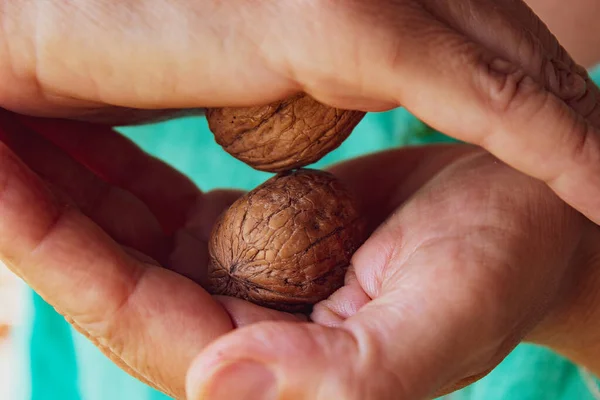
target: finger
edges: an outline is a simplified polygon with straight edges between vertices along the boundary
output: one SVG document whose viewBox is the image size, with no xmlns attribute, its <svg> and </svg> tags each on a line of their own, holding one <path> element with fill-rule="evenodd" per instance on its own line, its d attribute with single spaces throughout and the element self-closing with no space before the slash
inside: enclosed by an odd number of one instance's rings
<svg viewBox="0 0 600 400">
<path fill-rule="evenodd" d="M 522 69 L 509 62 L 499 59 L 493 54 L 434 20 L 421 10 L 407 9 L 405 15 L 415 24 L 428 24 L 431 34 L 435 34 L 436 40 L 432 40 L 430 35 L 398 32 L 407 35 L 407 41 L 396 47 L 397 55 L 385 66 L 379 65 L 375 68 L 383 81 L 389 82 L 385 88 L 380 88 L 379 97 L 392 96 L 415 115 L 436 129 L 470 143 L 481 145 L 506 163 L 529 175 L 544 181 L 564 200 L 595 222 L 600 222 L 600 186 L 597 182 L 600 175 L 600 134 L 597 129 L 576 113 L 561 100 L 547 91 Z M 384 55 L 365 54 L 365 59 L 380 59 Z M 411 75 L 411 80 L 400 79 Z M 442 63 L 438 60 L 451 60 Z M 436 59 L 429 55 L 436 54 Z"/>
<path fill-rule="evenodd" d="M 145 203 L 159 221 L 166 232 L 171 233 L 183 224 L 191 206 L 200 199 L 201 193 L 191 180 L 164 162 L 147 154 L 134 143 L 109 127 L 63 120 L 52 120 L 19 116 L 20 121 L 51 141 L 81 163 L 85 165 L 104 180 L 133 194 Z"/>
<path fill-rule="evenodd" d="M 526 341 L 549 348 L 567 358 L 576 364 L 591 371 L 600 371 L 600 361 L 596 354 L 597 338 L 600 331 L 600 299 L 597 295 L 600 284 L 600 270 L 598 260 L 600 260 L 600 228 L 589 224 L 582 239 L 580 248 L 575 256 L 569 279 L 569 284 L 562 294 L 561 299 L 547 316 L 526 337 Z"/>
<path fill-rule="evenodd" d="M 58 97 L 48 96 L 50 97 L 42 100 L 29 97 L 20 102 L 12 102 L 8 100 L 4 108 L 23 115 L 48 118 L 65 119 L 111 126 L 131 126 L 158 123 L 178 118 L 194 116 L 204 116 L 205 108 L 169 109 L 143 109 L 128 107 L 113 106 L 98 102 L 90 102 L 74 99 L 62 99 Z"/>
<path fill-rule="evenodd" d="M 323 10 L 327 18 L 339 22 L 338 36 L 358 38 L 352 44 L 353 52 L 361 54 L 354 68 L 348 68 L 336 57 L 311 52 L 312 59 L 322 57 L 323 70 L 316 74 L 311 70 L 303 70 L 309 53 L 304 53 L 301 46 L 295 47 L 294 58 L 286 61 L 295 67 L 293 75 L 313 97 L 325 103 L 342 105 L 347 97 L 359 93 L 363 99 L 384 99 L 403 106 L 433 128 L 466 142 L 481 145 L 503 161 L 529 175 L 547 182 L 560 197 L 595 222 L 600 222 L 600 186 L 597 182 L 600 175 L 600 141 L 598 129 L 571 108 L 561 99 L 549 92 L 520 66 L 479 45 L 449 27 L 415 4 L 399 3 L 389 4 L 386 13 L 402 16 L 403 24 L 378 18 L 369 10 L 369 3 L 357 2 L 350 7 L 333 4 Z M 336 56 L 350 51 L 349 43 L 336 42 Z M 580 87 L 568 78 L 559 81 L 567 87 Z M 359 60 L 380 60 L 363 65 Z M 397 40 L 388 40 L 392 31 Z"/>
<path fill-rule="evenodd" d="M 498 55 L 520 67 L 530 76 L 577 111 L 581 115 L 588 118 L 595 126 L 600 127 L 600 90 L 591 80 L 586 70 L 575 62 L 534 12 L 521 0 L 505 0 L 493 3 L 474 0 L 459 2 L 441 2 L 429 0 L 424 2 L 429 12 L 441 19 L 457 30 Z"/>
<path fill-rule="evenodd" d="M 7 265 L 114 362 L 127 372 L 144 382 L 176 398 L 182 398 L 184 391 L 184 378 L 192 357 L 211 341 L 234 328 L 233 321 L 240 326 L 258 321 L 277 320 L 298 321 L 297 317 L 264 309 L 242 301 L 235 304 L 223 302 L 227 309 L 217 303 L 200 286 L 181 276 L 163 268 L 135 250 L 122 249 L 96 225 L 72 206 L 64 204 L 51 193 L 40 179 L 20 161 L 10 149 L 0 143 L 0 213 L 2 220 L 0 227 L 0 258 Z"/>
<path fill-rule="evenodd" d="M 361 210 L 367 221 L 368 232 L 373 232 L 391 213 L 408 199 L 426 182 L 450 163 L 478 151 L 475 147 L 467 145 L 433 145 L 422 147 L 412 147 L 397 149 L 361 157 L 332 166 L 329 170 L 341 179 L 354 194 L 361 205 Z M 326 326 L 336 327 L 341 325 L 343 321 L 353 315 L 371 300 L 370 297 L 357 280 L 354 267 L 351 265 L 346 275 L 344 285 L 327 299 L 315 305 L 311 316 L 312 320 Z M 375 175 L 379 176 L 376 181 L 371 178 Z M 368 282 L 375 282 L 373 278 Z"/>
<path fill-rule="evenodd" d="M 526 29 L 530 30 L 534 36 L 538 38 L 545 51 L 554 57 L 564 62 L 568 67 L 576 69 L 581 69 L 571 56 L 561 44 L 553 32 L 549 28 L 545 21 L 539 17 L 529 5 L 531 3 L 520 0 L 502 0 L 502 8 L 512 15 L 513 20 L 519 23 Z"/>
<path fill-rule="evenodd" d="M 361 157 L 332 166 L 328 169 L 346 184 L 354 194 L 361 205 L 361 211 L 367 220 L 368 232 L 373 232 L 391 213 L 408 199 L 425 183 L 446 166 L 456 160 L 478 151 L 475 147 L 467 145 L 432 145 L 423 147 L 412 147 L 397 149 Z M 351 265 L 346 275 L 344 285 L 327 299 L 315 305 L 311 316 L 312 320 L 326 326 L 337 327 L 368 303 L 371 299 L 357 279 L 354 267 Z M 371 178 L 375 175 L 379 176 L 376 181 Z M 371 283 L 375 279 L 369 279 Z"/>
<path fill-rule="evenodd" d="M 327 299 L 316 304 L 311 314 L 311 320 L 316 321 L 323 326 L 334 327 L 340 327 L 346 319 L 354 315 L 364 306 L 372 300 L 362 287 L 359 280 L 357 279 L 354 267 L 350 266 L 345 278 L 344 286 L 336 291 Z"/>
<path fill-rule="evenodd" d="M 353 260 L 360 289 L 377 301 L 369 304 L 346 323 L 363 325 L 375 335 L 385 330 L 375 323 L 377 313 L 384 314 L 387 307 L 396 308 L 401 319 L 405 313 L 416 312 L 415 318 L 429 319 L 420 313 L 427 309 L 429 290 L 421 282 L 430 282 L 432 292 L 434 285 L 441 284 L 437 306 L 440 313 L 434 325 L 423 324 L 422 329 L 441 329 L 446 312 L 456 316 L 466 309 L 485 304 L 478 312 L 493 315 L 493 321 L 482 317 L 475 331 L 458 333 L 459 325 L 452 337 L 476 335 L 470 345 L 454 356 L 458 359 L 473 357 L 471 368 L 454 382 L 449 381 L 444 387 L 443 393 L 457 390 L 485 376 L 538 319 L 537 315 L 547 306 L 552 288 L 560 285 L 561 271 L 567 266 L 579 242 L 578 229 L 584 222 L 537 183 L 498 164 L 488 157 L 475 153 L 465 157 L 437 176 L 408 205 L 377 231 Z M 347 301 L 343 296 L 333 297 L 319 306 L 334 314 Z M 456 247 L 445 243 L 440 261 L 433 261 L 435 243 L 453 242 L 452 236 L 461 244 Z M 406 303 L 415 287 L 422 299 L 404 307 L 397 296 L 406 296 Z M 485 216 L 483 227 L 474 225 L 465 229 L 463 225 L 477 214 Z M 441 203 L 424 208 L 419 200 L 425 198 L 441 199 Z M 329 316 L 326 312 L 313 315 L 313 319 L 320 323 Z M 483 357 L 477 349 L 480 338 L 482 347 L 493 352 Z M 543 283 L 538 280 L 541 273 L 555 275 Z M 522 235 L 527 236 L 527 245 L 519 246 L 518 241 Z M 397 293 L 390 296 L 388 304 L 382 303 L 386 292 Z M 560 229 L 559 235 L 548 235 L 549 229 Z M 340 315 L 340 319 L 346 320 L 355 314 Z M 492 311 L 499 306 L 507 306 L 505 310 Z M 452 286 L 454 280 L 455 287 L 445 287 L 442 280 Z M 465 312 L 462 317 L 476 317 Z M 508 330 L 496 329 L 503 324 Z M 444 185 L 431 186 L 436 181 Z M 517 196 L 505 192 L 520 192 Z M 439 190 L 426 190 L 436 186 Z M 449 311 L 456 306 L 462 309 Z M 547 254 L 549 248 L 556 250 Z M 511 315 L 511 310 L 520 310 Z"/>
<path fill-rule="evenodd" d="M 148 208 L 134 196 L 127 192 L 104 182 L 59 149 L 17 121 L 14 115 L 1 110 L 0 115 L 0 140 L 10 147 L 16 154 L 49 183 L 63 192 L 88 216 L 117 241 L 124 245 L 132 247 L 160 261 L 164 261 L 168 252 L 168 244 L 160 226 Z"/>
<path fill-rule="evenodd" d="M 595 1 L 585 0 L 576 3 L 575 7 L 571 7 L 571 3 L 565 3 L 559 0 L 527 0 L 527 5 L 531 7 L 543 22 L 549 27 L 553 34 L 557 36 L 564 47 L 567 48 L 576 61 L 585 67 L 590 68 L 594 67 L 599 61 L 600 37 L 596 22 L 598 14 L 597 4 Z"/>
<path fill-rule="evenodd" d="M 490 370 L 515 346 L 547 306 L 552 293 L 561 282 L 560 271 L 565 269 L 578 240 L 570 239 L 582 221 L 558 200 L 540 201 L 548 192 L 540 184 L 522 177 L 484 157 L 473 156 L 451 171 L 436 178 L 450 185 L 434 185 L 415 198 L 367 241 L 353 259 L 358 281 L 365 292 L 374 299 L 336 328 L 314 325 L 274 323 L 257 324 L 231 333 L 215 341 L 196 359 L 188 374 L 187 385 L 190 398 L 233 398 L 251 387 L 257 393 L 278 394 L 279 398 L 318 399 L 410 399 L 431 398 L 448 385 L 458 381 L 469 382 Z M 459 195 L 448 196 L 452 188 L 468 182 L 478 182 L 473 191 L 463 189 Z M 508 197 L 515 208 L 507 211 L 507 192 L 516 186 L 527 195 Z M 486 180 L 501 181 L 500 189 L 484 184 Z M 551 239 L 554 246 L 547 244 L 549 231 L 561 233 Z M 532 204 L 545 204 L 532 214 Z M 481 217 L 466 224 L 475 214 Z M 469 211 L 463 205 L 468 201 L 471 205 Z M 474 201 L 476 195 L 486 201 Z M 432 199 L 449 199 L 431 203 Z M 411 235 L 398 235 L 409 230 Z"/>
<path fill-rule="evenodd" d="M 194 116 L 204 116 L 206 110 L 202 109 L 183 109 L 179 110 L 167 109 L 152 110 L 123 107 L 107 106 L 101 102 L 84 108 L 76 107 L 76 109 L 54 109 L 50 107 L 44 111 L 34 112 L 33 115 L 40 117 L 67 118 L 73 120 L 105 125 L 112 126 L 131 126 L 158 123 L 178 118 Z M 26 115 L 30 115 L 27 109 L 13 109 L 13 111 Z"/>
<path fill-rule="evenodd" d="M 0 145 L 0 179 L 2 183 L 0 199 L 0 256 L 4 262 L 113 360 L 131 374 L 175 397 L 182 395 L 183 381 L 192 354 L 198 352 L 209 342 L 232 328 L 229 316 L 211 297 L 196 284 L 168 270 L 138 261 L 126 253 L 89 219 L 75 209 L 58 204 L 41 181 L 4 145 Z"/>
<path fill-rule="evenodd" d="M 478 150 L 475 146 L 458 144 L 446 145 L 438 145 L 418 146 L 395 149 L 364 156 L 330 166 L 328 170 L 341 180 L 354 195 L 360 205 L 361 211 L 367 222 L 367 228 L 370 233 L 385 220 L 389 214 L 407 199 L 436 173 L 454 160 Z M 377 175 L 377 179 L 372 178 Z"/>
<path fill-rule="evenodd" d="M 577 64 L 571 56 L 561 44 L 545 23 L 541 20 L 525 2 L 518 0 L 505 0 L 507 9 L 513 17 L 515 21 L 519 21 L 523 27 L 532 31 L 534 35 L 538 38 L 545 51 L 569 69 L 584 79 L 586 89 L 583 94 L 572 99 L 565 99 L 569 105 L 582 115 L 586 117 L 596 127 L 600 127 L 600 90 L 596 84 L 592 80 L 588 72 L 582 66 Z"/>
</svg>

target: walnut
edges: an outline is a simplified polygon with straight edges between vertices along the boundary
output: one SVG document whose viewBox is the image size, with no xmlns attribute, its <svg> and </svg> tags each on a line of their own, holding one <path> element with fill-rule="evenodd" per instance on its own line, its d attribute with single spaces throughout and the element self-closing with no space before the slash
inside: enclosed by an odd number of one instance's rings
<svg viewBox="0 0 600 400">
<path fill-rule="evenodd" d="M 346 188 L 329 172 L 306 169 L 276 175 L 235 202 L 218 220 L 213 229 L 209 243 L 209 289 L 211 293 L 238 297 L 263 306 L 290 312 L 306 312 L 316 303 L 326 298 L 343 285 L 345 273 L 353 254 L 363 241 L 364 225 L 354 200 Z"/>
<path fill-rule="evenodd" d="M 210 130 L 213 132 L 216 141 L 231 155 L 258 170 L 272 172 L 279 172 L 304 167 L 319 160 L 325 155 L 341 145 L 364 116 L 365 112 L 336 109 L 322 104 L 305 94 L 299 94 L 288 99 L 264 106 L 241 108 L 220 108 L 207 110 L 206 115 Z"/>
</svg>

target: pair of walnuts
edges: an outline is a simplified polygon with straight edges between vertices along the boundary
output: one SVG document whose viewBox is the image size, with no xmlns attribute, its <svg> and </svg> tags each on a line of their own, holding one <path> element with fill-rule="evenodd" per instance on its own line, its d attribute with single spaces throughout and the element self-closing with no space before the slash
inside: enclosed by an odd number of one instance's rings
<svg viewBox="0 0 600 400">
<path fill-rule="evenodd" d="M 219 217 L 212 231 L 209 243 L 209 268 L 208 291 L 215 294 L 238 297 L 262 306 L 289 312 L 308 312 L 316 302 L 326 298 L 341 286 L 351 257 L 364 239 L 363 223 L 353 196 L 332 173 L 305 168 L 342 144 L 366 113 L 330 108 L 303 93 L 288 99 L 260 107 L 208 109 L 206 115 L 209 127 L 218 143 L 231 155 L 258 170 L 278 173 L 240 198 Z"/>
</svg>

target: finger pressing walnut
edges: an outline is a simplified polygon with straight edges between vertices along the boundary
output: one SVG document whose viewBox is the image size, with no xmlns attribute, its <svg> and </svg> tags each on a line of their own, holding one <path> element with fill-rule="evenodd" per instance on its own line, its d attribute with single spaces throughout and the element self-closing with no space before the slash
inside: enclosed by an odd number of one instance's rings
<svg viewBox="0 0 600 400">
<path fill-rule="evenodd" d="M 214 133 L 215 139 L 228 153 L 256 169 L 261 171 L 278 172 L 304 167 L 319 160 L 325 155 L 341 145 L 364 116 L 365 112 L 336 109 L 322 104 L 305 94 L 301 94 L 266 106 L 241 108 L 220 108 L 207 110 L 206 115 L 210 130 Z"/>
<path fill-rule="evenodd" d="M 212 232 L 209 244 L 209 289 L 211 293 L 238 297 L 266 307 L 292 312 L 307 312 L 316 303 L 326 298 L 343 285 L 346 271 L 353 254 L 363 241 L 364 230 L 357 206 L 351 195 L 332 174 L 322 171 L 304 169 L 277 175 L 236 201 L 218 220 Z"/>
</svg>

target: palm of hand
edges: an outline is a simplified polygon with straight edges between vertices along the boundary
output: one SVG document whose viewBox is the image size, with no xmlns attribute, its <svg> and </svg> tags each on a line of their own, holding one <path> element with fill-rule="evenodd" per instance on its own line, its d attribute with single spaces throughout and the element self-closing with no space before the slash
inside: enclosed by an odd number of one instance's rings
<svg viewBox="0 0 600 400">
<path fill-rule="evenodd" d="M 215 217 L 240 194 L 223 191 L 201 194 L 192 183 L 163 164 L 148 157 L 113 132 L 85 125 L 27 119 L 1 114 L 2 140 L 12 149 L 3 148 L 4 197 L 0 204 L 5 220 L 0 232 L 0 252 L 7 263 L 112 359 L 131 374 L 175 397 L 185 397 L 184 379 L 195 356 L 202 354 L 191 372 L 193 376 L 227 357 L 260 357 L 283 363 L 291 385 L 312 382 L 306 362 L 318 367 L 330 350 L 318 348 L 328 340 L 306 341 L 306 337 L 336 337 L 351 348 L 367 338 L 366 362 L 351 367 L 372 371 L 391 371 L 420 382 L 419 388 L 405 387 L 420 394 L 485 371 L 497 363 L 550 308 L 576 244 L 566 240 L 550 251 L 541 236 L 549 229 L 558 230 L 568 239 L 582 229 L 583 220 L 548 193 L 544 187 L 483 156 L 466 157 L 473 150 L 467 147 L 411 149 L 364 158 L 337 166 L 334 171 L 361 195 L 372 229 L 388 219 L 355 256 L 346 286 L 316 307 L 311 319 L 318 324 L 303 324 L 299 318 L 234 299 L 210 297 L 201 287 L 207 259 L 206 240 Z M 326 387 L 324 394 L 346 394 L 362 380 L 340 387 Z M 441 371 L 440 364 L 456 362 L 457 349 L 464 351 L 460 365 Z M 439 371 L 430 383 L 420 378 L 427 369 Z M 400 331 L 405 345 L 386 349 Z M 390 387 L 364 389 L 372 396 Z M 423 363 L 407 366 L 404 359 L 423 359 Z M 43 182 L 15 157 L 13 152 L 42 178 Z M 265 334 L 271 351 L 256 352 L 265 346 Z M 545 206 L 529 215 L 534 205 L 541 203 Z M 292 367 L 284 362 L 290 356 L 296 361 Z M 375 183 L 371 177 L 377 173 L 383 176 Z M 446 358 L 430 357 L 433 350 Z M 64 204 L 76 204 L 80 212 Z"/>
</svg>

